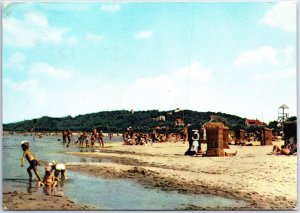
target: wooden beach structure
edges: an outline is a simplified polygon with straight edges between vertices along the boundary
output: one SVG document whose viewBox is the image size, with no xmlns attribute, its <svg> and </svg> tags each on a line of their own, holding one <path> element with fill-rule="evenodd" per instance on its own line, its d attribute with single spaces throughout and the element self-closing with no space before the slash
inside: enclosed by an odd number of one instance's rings
<svg viewBox="0 0 300 213">
<path fill-rule="evenodd" d="M 265 128 L 262 130 L 263 132 L 262 144 L 260 145 L 273 145 L 272 142 L 272 135 L 273 137 L 272 133 L 272 129 L 266 128 Z"/>
<path fill-rule="evenodd" d="M 229 136 L 230 132 L 228 127 L 224 127 L 223 130 L 223 148 L 225 149 L 227 149 L 231 148 L 229 146 Z"/>
<path fill-rule="evenodd" d="M 242 129 L 240 129 L 239 132 L 238 139 L 240 140 L 244 140 L 245 138 L 246 131 Z"/>
<path fill-rule="evenodd" d="M 224 127 L 223 123 L 215 122 L 210 122 L 206 124 L 205 125 L 207 141 L 207 149 L 206 156 L 216 156 L 220 157 L 226 155 L 224 154 L 224 150 L 223 143 L 224 145 L 223 136 L 223 131 Z"/>
</svg>

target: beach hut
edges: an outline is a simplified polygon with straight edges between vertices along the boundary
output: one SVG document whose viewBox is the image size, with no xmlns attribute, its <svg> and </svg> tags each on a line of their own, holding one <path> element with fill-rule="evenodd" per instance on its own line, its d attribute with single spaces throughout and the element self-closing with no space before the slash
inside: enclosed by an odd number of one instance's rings
<svg viewBox="0 0 300 213">
<path fill-rule="evenodd" d="M 273 145 L 272 142 L 272 135 L 273 137 L 272 133 L 272 129 L 266 128 L 263 129 L 263 134 L 262 145 Z"/>
<path fill-rule="evenodd" d="M 229 145 L 229 137 L 230 131 L 229 133 L 229 128 L 225 127 L 223 129 L 223 148 L 225 149 L 229 149 L 230 148 Z"/>
<path fill-rule="evenodd" d="M 239 138 L 237 139 L 241 140 L 244 140 L 245 138 L 246 131 L 242 129 L 240 129 L 239 134 Z"/>
<path fill-rule="evenodd" d="M 223 141 L 223 131 L 224 127 L 223 123 L 215 122 L 210 122 L 206 124 L 205 125 L 207 141 L 207 150 L 206 155 L 209 156 L 224 156 Z"/>
</svg>

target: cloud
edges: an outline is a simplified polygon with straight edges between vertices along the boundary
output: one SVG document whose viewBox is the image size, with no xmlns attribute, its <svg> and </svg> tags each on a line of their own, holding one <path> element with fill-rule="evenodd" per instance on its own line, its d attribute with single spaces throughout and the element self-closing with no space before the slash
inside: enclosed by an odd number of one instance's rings
<svg viewBox="0 0 300 213">
<path fill-rule="evenodd" d="M 33 75 L 45 75 L 54 79 L 59 80 L 65 80 L 70 78 L 71 77 L 71 73 L 70 71 L 58 68 L 56 68 L 48 64 L 44 63 L 35 63 L 33 64 L 32 64 L 29 70 L 30 74 Z"/>
<path fill-rule="evenodd" d="M 198 96 L 200 91 L 207 89 L 205 89 L 212 74 L 212 71 L 202 66 L 200 62 L 196 62 L 194 63 L 169 73 L 165 73 L 151 78 L 146 78 L 140 79 L 132 83 L 128 90 L 126 94 L 123 94 L 124 105 L 130 108 L 130 107 L 134 106 L 138 109 L 167 109 L 174 108 L 178 107 L 185 108 L 187 103 L 191 106 L 195 107 L 199 106 L 200 102 L 205 99 L 208 94 L 204 94 L 203 99 Z"/>
<path fill-rule="evenodd" d="M 6 90 L 12 90 L 16 97 L 19 97 L 20 93 L 22 98 L 30 100 L 29 102 L 31 102 L 33 106 L 34 105 L 39 105 L 37 106 L 45 105 L 48 101 L 47 96 L 48 98 L 48 94 L 44 88 L 42 88 L 38 80 L 34 78 L 21 82 L 15 82 L 10 79 L 3 79 L 3 83 L 5 90 L 5 92 L 9 92 Z M 12 97 L 8 97 L 4 99 L 6 100 L 6 101 Z"/>
<path fill-rule="evenodd" d="M 269 46 L 263 46 L 258 49 L 254 50 L 250 50 L 243 53 L 239 56 L 237 58 L 234 62 L 233 64 L 236 66 L 243 66 L 259 64 L 265 64 L 275 66 L 279 65 L 278 64 L 277 55 L 276 51 L 273 47 Z"/>
<path fill-rule="evenodd" d="M 287 1 L 286 2 L 280 1 L 282 2 L 279 2 L 270 9 L 265 15 L 261 21 L 260 19 L 261 22 L 275 28 L 278 28 L 287 32 L 296 32 L 296 3 Z"/>
<path fill-rule="evenodd" d="M 12 54 L 7 60 L 4 64 L 4 67 L 8 69 L 19 70 L 24 70 L 24 65 L 26 57 L 23 53 L 19 52 L 16 52 Z"/>
<path fill-rule="evenodd" d="M 53 104 L 48 106 L 52 110 L 48 110 L 54 112 L 58 106 L 54 105 L 64 97 L 64 109 L 60 108 L 56 110 L 63 116 L 67 114 L 74 115 L 82 114 L 104 110 L 125 109 L 131 109 L 131 108 L 143 110 L 150 109 L 170 109 L 178 107 L 185 108 L 186 96 L 191 98 L 190 104 L 194 106 L 206 106 L 207 101 L 203 104 L 199 104 L 202 100 L 209 100 L 209 96 L 213 93 L 208 93 L 199 98 L 199 91 L 204 90 L 207 85 L 206 85 L 211 76 L 211 70 L 204 67 L 197 61 L 189 66 L 153 77 L 139 79 L 132 82 L 126 82 L 126 84 L 107 83 L 98 78 L 84 75 L 84 76 L 74 74 L 72 77 L 72 82 L 80 82 L 81 85 L 92 85 L 93 91 L 90 86 L 80 87 L 72 85 L 70 81 L 66 81 L 63 92 L 62 90 L 58 95 L 57 89 L 50 94 L 49 98 Z M 190 88 L 190 96 L 187 95 L 187 83 Z M 81 101 L 79 105 L 77 100 L 84 100 L 88 98 L 90 101 Z M 92 94 L 93 98 L 89 98 Z"/>
<path fill-rule="evenodd" d="M 120 4 L 104 4 L 106 5 L 102 5 L 101 8 L 102 11 L 110 13 L 111 12 L 116 12 L 120 10 L 121 8 Z"/>
<path fill-rule="evenodd" d="M 18 19 L 11 17 L 4 18 L 3 23 L 3 38 L 4 44 L 16 47 L 26 48 L 33 47 L 40 43 L 44 43 L 59 44 L 62 42 L 64 34 L 70 30 L 64 28 L 60 28 L 54 27 L 50 25 L 47 18 L 43 13 L 30 12 L 25 14 L 23 19 Z"/>
<path fill-rule="evenodd" d="M 263 73 L 255 74 L 250 78 L 251 82 L 259 83 L 263 83 L 268 82 L 276 83 L 279 81 L 281 81 L 287 79 L 296 81 L 296 77 L 297 73 L 296 68 L 285 68 L 285 69 L 273 71 L 267 73 Z"/>
<path fill-rule="evenodd" d="M 76 37 L 72 36 L 71 36 L 67 38 L 66 41 L 68 45 L 73 46 L 77 45 L 78 43 L 78 39 Z"/>
<path fill-rule="evenodd" d="M 94 42 L 100 42 L 105 38 L 103 36 L 99 34 L 87 33 L 86 36 L 87 39 Z"/>
<path fill-rule="evenodd" d="M 151 31 L 139 31 L 141 32 L 137 32 L 135 35 L 135 38 L 138 39 L 144 39 L 151 38 L 153 36 L 153 32 Z"/>
<path fill-rule="evenodd" d="M 283 52 L 282 63 L 288 65 L 296 62 L 296 52 L 294 47 L 290 45 L 288 46 L 285 48 L 284 48 Z"/>
</svg>

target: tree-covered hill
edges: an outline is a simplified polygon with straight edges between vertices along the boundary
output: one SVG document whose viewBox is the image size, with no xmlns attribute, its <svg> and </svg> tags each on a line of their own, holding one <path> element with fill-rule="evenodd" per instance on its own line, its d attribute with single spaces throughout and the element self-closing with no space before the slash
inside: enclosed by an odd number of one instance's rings
<svg viewBox="0 0 300 213">
<path fill-rule="evenodd" d="M 75 117 L 70 116 L 58 118 L 54 118 L 46 116 L 40 118 L 13 123 L 3 125 L 3 130 L 6 131 L 61 131 L 70 129 L 74 131 L 90 131 L 96 128 L 96 129 L 106 131 L 119 132 L 124 130 L 130 126 L 137 130 L 145 131 L 151 128 L 159 126 L 160 127 L 166 127 L 171 130 L 176 130 L 175 123 L 175 119 L 182 119 L 185 124 L 191 123 L 194 124 L 202 124 L 210 120 L 212 115 L 216 119 L 224 122 L 226 126 L 233 128 L 237 127 L 242 129 L 245 125 L 245 118 L 219 112 L 218 113 L 212 112 L 200 112 L 188 110 L 184 110 L 176 112 L 174 111 L 161 111 L 155 110 L 141 111 L 137 111 L 133 113 L 131 111 L 121 110 L 115 111 L 105 111 L 83 115 L 79 115 Z M 164 117 L 166 121 L 157 119 L 161 116 Z"/>
</svg>

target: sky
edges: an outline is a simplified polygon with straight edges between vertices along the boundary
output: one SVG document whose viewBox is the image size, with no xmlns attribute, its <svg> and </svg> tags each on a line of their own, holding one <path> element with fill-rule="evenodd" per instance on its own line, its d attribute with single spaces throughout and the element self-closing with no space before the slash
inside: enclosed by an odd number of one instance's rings
<svg viewBox="0 0 300 213">
<path fill-rule="evenodd" d="M 193 110 L 201 112 L 222 112 L 252 119 L 256 118 L 266 122 L 277 120 L 279 106 L 286 104 L 289 108 L 289 116 L 296 116 L 297 112 L 296 5 L 296 1 L 260 2 L 120 2 L 69 2 L 25 3 L 4 1 L 2 15 L 3 50 L 2 55 L 2 116 L 3 124 L 48 116 L 53 117 L 73 116 L 102 111 L 123 110 L 172 110 L 177 108 Z"/>
</svg>

